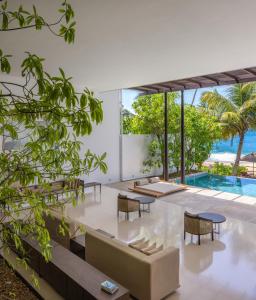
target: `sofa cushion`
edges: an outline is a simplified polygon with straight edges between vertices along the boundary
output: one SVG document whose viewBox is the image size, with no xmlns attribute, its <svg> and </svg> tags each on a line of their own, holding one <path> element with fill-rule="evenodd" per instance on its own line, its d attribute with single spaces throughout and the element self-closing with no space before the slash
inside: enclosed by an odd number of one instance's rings
<svg viewBox="0 0 256 300">
<path fill-rule="evenodd" d="M 146 239 L 144 236 L 143 238 L 136 240 L 130 243 L 129 242 L 129 246 L 131 246 L 136 245 L 145 241 Z"/>
<path fill-rule="evenodd" d="M 156 242 L 150 244 L 149 240 L 147 240 L 144 238 L 129 244 L 129 248 L 130 247 L 139 251 L 143 253 L 143 254 L 150 255 L 154 254 L 163 250 L 163 245 L 157 246 Z"/>
<path fill-rule="evenodd" d="M 153 243 L 147 247 L 140 250 L 143 252 L 146 251 L 150 251 L 156 248 L 156 242 Z"/>
<path fill-rule="evenodd" d="M 142 243 L 133 244 L 129 244 L 130 247 L 135 249 L 138 250 L 144 249 L 148 247 L 149 245 L 149 240 L 145 240 L 145 241 L 140 242 Z"/>
<path fill-rule="evenodd" d="M 163 245 L 159 245 L 161 246 L 155 247 L 154 248 L 149 250 L 143 249 L 143 250 L 142 252 L 147 255 L 152 255 L 159 252 L 163 250 Z"/>
</svg>

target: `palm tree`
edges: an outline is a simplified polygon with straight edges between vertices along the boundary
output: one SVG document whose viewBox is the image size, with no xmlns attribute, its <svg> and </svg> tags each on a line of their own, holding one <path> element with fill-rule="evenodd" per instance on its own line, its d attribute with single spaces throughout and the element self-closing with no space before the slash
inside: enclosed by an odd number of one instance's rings
<svg viewBox="0 0 256 300">
<path fill-rule="evenodd" d="M 238 135 L 239 137 L 239 143 L 236 155 L 235 163 L 233 169 L 233 175 L 237 175 L 237 173 L 241 157 L 244 140 L 245 135 L 248 130 L 252 128 L 256 128 L 256 83 L 255 82 L 251 83 L 241 84 L 236 84 L 229 88 L 227 92 L 226 96 L 219 94 L 217 90 L 210 92 L 206 92 L 202 95 L 201 100 L 202 105 L 206 108 L 211 111 L 219 118 L 222 129 L 223 137 L 224 139 L 233 138 Z"/>
</svg>

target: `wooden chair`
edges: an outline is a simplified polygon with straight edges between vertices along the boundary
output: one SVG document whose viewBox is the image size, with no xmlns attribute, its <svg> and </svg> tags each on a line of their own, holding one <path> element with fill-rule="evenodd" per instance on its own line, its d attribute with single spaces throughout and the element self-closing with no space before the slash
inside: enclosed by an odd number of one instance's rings
<svg viewBox="0 0 256 300">
<path fill-rule="evenodd" d="M 214 232 L 213 225 L 212 221 L 199 217 L 197 214 L 192 214 L 186 211 L 184 213 L 184 241 L 186 238 L 186 232 L 191 234 L 192 235 L 197 235 L 198 237 L 198 243 L 200 246 L 200 236 L 202 235 L 211 234 L 211 238 L 213 242 L 214 238 Z"/>
<path fill-rule="evenodd" d="M 129 220 L 129 213 L 132 212 L 138 211 L 139 215 L 140 218 L 141 216 L 140 204 L 139 200 L 131 199 L 124 195 L 119 194 L 118 197 L 117 213 L 119 218 L 119 212 L 125 212 L 127 220 Z"/>
</svg>

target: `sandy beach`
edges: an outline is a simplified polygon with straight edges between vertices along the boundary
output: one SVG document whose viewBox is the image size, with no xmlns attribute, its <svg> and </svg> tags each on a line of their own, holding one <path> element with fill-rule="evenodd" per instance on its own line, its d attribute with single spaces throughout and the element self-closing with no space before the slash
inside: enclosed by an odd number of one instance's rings
<svg viewBox="0 0 256 300">
<path fill-rule="evenodd" d="M 206 166 L 210 166 L 212 165 L 216 162 L 222 163 L 226 165 L 229 165 L 234 164 L 236 156 L 236 154 L 232 153 L 224 152 L 226 153 L 214 153 L 210 155 L 209 159 L 204 162 L 205 167 Z M 248 172 L 253 172 L 253 163 L 242 161 L 240 161 L 240 166 L 244 166 L 247 168 Z M 256 174 L 256 163 L 254 164 L 255 172 Z M 244 156 L 243 154 L 242 157 Z"/>
</svg>

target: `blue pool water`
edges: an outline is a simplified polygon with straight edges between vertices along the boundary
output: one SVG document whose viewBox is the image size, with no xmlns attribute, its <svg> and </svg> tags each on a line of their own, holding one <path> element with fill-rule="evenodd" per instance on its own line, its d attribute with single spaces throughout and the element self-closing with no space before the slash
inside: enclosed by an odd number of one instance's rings
<svg viewBox="0 0 256 300">
<path fill-rule="evenodd" d="M 198 175 L 198 174 L 194 176 L 190 176 L 186 178 L 186 184 L 199 187 L 205 188 L 222 191 L 225 192 L 233 193 L 241 195 L 254 196 L 256 197 L 256 179 L 242 178 L 237 177 L 233 176 L 225 176 L 206 174 Z"/>
</svg>

